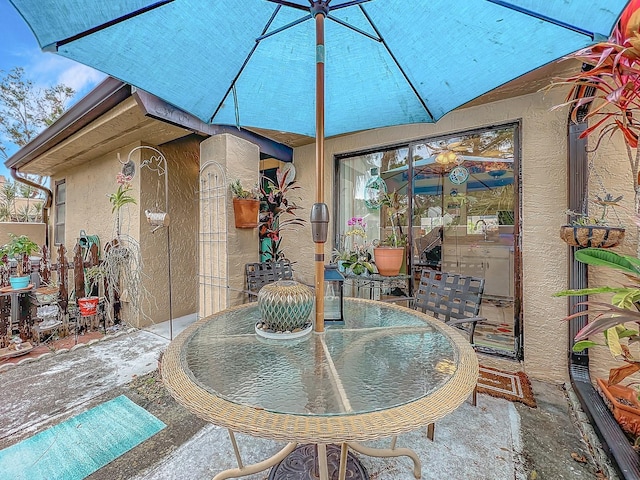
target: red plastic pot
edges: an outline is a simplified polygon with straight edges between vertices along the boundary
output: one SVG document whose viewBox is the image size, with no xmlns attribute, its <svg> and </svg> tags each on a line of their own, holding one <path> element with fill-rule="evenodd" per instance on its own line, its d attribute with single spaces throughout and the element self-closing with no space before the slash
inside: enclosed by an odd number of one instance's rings
<svg viewBox="0 0 640 480">
<path fill-rule="evenodd" d="M 89 316 L 96 315 L 97 311 L 98 301 L 99 303 L 99 297 L 84 297 L 82 298 L 78 298 L 77 302 L 81 317 L 82 316 Z"/>
</svg>

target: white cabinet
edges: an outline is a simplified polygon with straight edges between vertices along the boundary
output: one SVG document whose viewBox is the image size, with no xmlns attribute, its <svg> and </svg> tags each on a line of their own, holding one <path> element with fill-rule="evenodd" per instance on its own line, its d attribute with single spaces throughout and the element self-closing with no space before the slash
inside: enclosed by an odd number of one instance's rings
<svg viewBox="0 0 640 480">
<path fill-rule="evenodd" d="M 444 271 L 485 278 L 484 295 L 505 298 L 513 298 L 513 247 L 497 244 L 487 244 L 481 242 L 471 245 L 443 245 L 442 270 Z"/>
</svg>

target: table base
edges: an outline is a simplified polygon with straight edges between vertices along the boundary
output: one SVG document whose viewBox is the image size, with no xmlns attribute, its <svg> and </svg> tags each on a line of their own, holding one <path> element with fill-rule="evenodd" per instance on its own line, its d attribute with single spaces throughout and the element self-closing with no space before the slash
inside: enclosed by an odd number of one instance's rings
<svg viewBox="0 0 640 480">
<path fill-rule="evenodd" d="M 317 449 L 316 445 L 311 444 L 299 446 L 282 461 L 271 469 L 268 480 L 284 480 L 292 478 L 296 478 L 302 480 L 317 480 L 319 478 L 319 465 L 317 459 Z M 357 458 L 350 451 L 347 456 L 346 469 L 346 474 L 345 478 L 352 480 L 369 480 L 369 476 L 364 467 Z M 337 478 L 340 466 L 341 447 L 331 444 L 326 446 L 328 474 L 329 478 Z"/>
</svg>

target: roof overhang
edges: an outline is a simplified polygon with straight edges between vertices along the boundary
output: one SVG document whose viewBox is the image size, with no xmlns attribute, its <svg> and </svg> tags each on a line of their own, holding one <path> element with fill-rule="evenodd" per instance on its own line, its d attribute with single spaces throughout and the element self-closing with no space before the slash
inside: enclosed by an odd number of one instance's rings
<svg viewBox="0 0 640 480">
<path fill-rule="evenodd" d="M 94 159 L 136 142 L 160 145 L 193 133 L 206 137 L 221 133 L 231 133 L 257 144 L 265 155 L 292 162 L 293 151 L 291 147 L 265 137 L 255 132 L 233 127 L 209 125 L 153 96 L 109 76 L 87 95 L 70 108 L 50 126 L 6 161 L 4 166 L 22 172 L 48 176 Z"/>
</svg>

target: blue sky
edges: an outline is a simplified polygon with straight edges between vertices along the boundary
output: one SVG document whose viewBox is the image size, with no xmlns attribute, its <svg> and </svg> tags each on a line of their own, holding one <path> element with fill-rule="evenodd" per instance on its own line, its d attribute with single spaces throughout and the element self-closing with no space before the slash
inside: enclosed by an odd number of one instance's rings
<svg viewBox="0 0 640 480">
<path fill-rule="evenodd" d="M 104 79 L 105 75 L 81 64 L 51 53 L 42 53 L 36 40 L 28 26 L 12 5 L 6 0 L 0 0 L 0 69 L 6 72 L 15 67 L 23 67 L 27 78 L 31 79 L 37 87 L 43 88 L 60 83 L 63 83 L 71 87 L 76 91 L 76 95 L 72 103 L 85 95 L 98 83 Z M 0 175 L 8 176 L 8 172 L 1 161 L 0 164 Z M 10 149 L 9 154 L 15 153 L 15 149 Z"/>
</svg>

